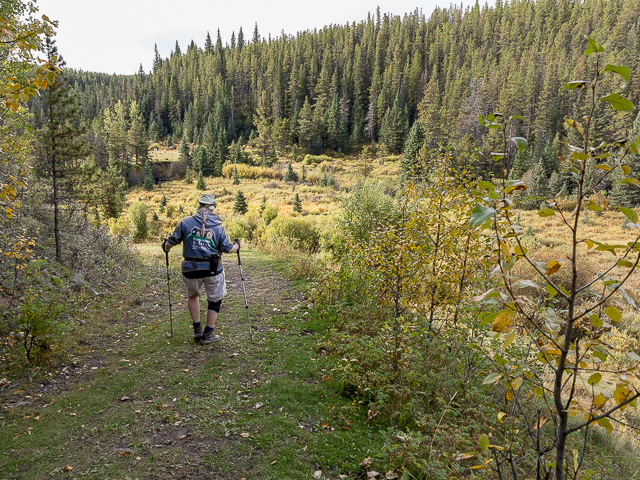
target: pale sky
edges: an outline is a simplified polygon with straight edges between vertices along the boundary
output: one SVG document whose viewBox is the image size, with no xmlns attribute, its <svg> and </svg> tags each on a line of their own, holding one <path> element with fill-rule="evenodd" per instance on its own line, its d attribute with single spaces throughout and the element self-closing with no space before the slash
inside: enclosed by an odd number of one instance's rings
<svg viewBox="0 0 640 480">
<path fill-rule="evenodd" d="M 202 49 L 208 30 L 214 42 L 219 27 L 224 45 L 230 41 L 231 33 L 242 27 L 246 39 L 250 41 L 256 21 L 262 38 L 279 36 L 283 29 L 287 35 L 295 35 L 298 31 L 323 27 L 330 24 L 344 24 L 365 19 L 369 11 L 374 15 L 378 4 L 382 12 L 403 15 L 419 8 L 428 16 L 437 5 L 448 8 L 451 0 L 380 0 L 376 3 L 359 0 L 323 0 L 310 2 L 291 0 L 268 1 L 252 0 L 231 1 L 207 0 L 36 0 L 41 12 L 59 22 L 56 39 L 59 50 L 70 68 L 109 73 L 134 74 L 141 63 L 147 73 L 152 65 L 154 44 L 158 45 L 159 52 L 163 58 L 169 55 L 177 39 L 183 52 L 192 39 Z"/>
</svg>

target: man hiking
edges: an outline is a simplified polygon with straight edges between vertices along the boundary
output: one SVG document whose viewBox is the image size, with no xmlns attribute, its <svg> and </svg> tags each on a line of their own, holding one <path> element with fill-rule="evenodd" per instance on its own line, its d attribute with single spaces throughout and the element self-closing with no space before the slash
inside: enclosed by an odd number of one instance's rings
<svg viewBox="0 0 640 480">
<path fill-rule="evenodd" d="M 198 210 L 195 215 L 183 218 L 171 235 L 163 241 L 162 247 L 166 252 L 183 241 L 183 257 L 182 268 L 183 278 L 187 291 L 189 312 L 193 321 L 194 339 L 204 345 L 219 341 L 221 336 L 213 334 L 217 315 L 220 311 L 222 299 L 226 294 L 225 274 L 221 260 L 221 253 L 235 253 L 240 247 L 238 242 L 230 243 L 220 217 L 215 213 L 217 203 L 214 196 L 210 194 L 203 194 L 198 201 L 199 205 Z M 200 290 L 204 284 L 208 302 L 207 315 L 207 324 L 203 333 L 199 319 L 199 302 Z"/>
</svg>

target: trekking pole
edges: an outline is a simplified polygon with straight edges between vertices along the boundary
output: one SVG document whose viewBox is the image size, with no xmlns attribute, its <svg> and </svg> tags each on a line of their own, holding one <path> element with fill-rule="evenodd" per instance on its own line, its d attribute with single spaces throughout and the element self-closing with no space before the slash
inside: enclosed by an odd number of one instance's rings
<svg viewBox="0 0 640 480">
<path fill-rule="evenodd" d="M 162 247 L 165 253 L 167 276 L 168 293 L 169 299 L 169 310 L 171 330 L 170 334 L 168 335 L 171 339 L 173 336 L 172 312 L 172 306 L 170 286 L 170 281 L 169 258 L 169 252 L 166 251 L 165 246 L 167 238 L 163 238 Z"/>
<path fill-rule="evenodd" d="M 238 245 L 237 255 L 241 278 L 243 289 L 244 298 L 247 318 L 249 327 L 251 344 L 252 342 L 253 344 L 252 331 L 247 301 L 247 297 L 245 283 L 245 279 L 244 279 L 240 256 L 240 243 L 238 239 L 234 239 L 234 243 L 235 241 Z"/>
</svg>

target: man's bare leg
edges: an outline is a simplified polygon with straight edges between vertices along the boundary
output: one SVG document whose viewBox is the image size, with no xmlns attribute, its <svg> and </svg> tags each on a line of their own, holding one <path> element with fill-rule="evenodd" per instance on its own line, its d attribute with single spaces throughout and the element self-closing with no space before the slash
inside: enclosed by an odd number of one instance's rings
<svg viewBox="0 0 640 480">
<path fill-rule="evenodd" d="M 199 323 L 199 295 L 195 295 L 188 298 L 188 308 L 193 322 L 195 323 Z"/>
<path fill-rule="evenodd" d="M 207 327 L 214 329 L 215 324 L 217 317 L 217 312 L 216 312 L 212 310 L 208 310 L 207 313 Z"/>
</svg>

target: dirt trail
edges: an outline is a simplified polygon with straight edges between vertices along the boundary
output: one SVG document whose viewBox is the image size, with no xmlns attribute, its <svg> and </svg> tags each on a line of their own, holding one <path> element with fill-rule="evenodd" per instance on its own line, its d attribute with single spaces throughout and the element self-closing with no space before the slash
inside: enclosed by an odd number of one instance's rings
<svg viewBox="0 0 640 480">
<path fill-rule="evenodd" d="M 224 301 L 217 329 L 223 341 L 206 347 L 193 344 L 182 280 L 178 272 L 178 257 L 172 255 L 172 294 L 174 306 L 174 338 L 166 338 L 169 326 L 166 296 L 166 276 L 161 253 L 150 249 L 152 264 L 147 266 L 146 276 L 109 299 L 97 299 L 90 330 L 79 340 L 84 350 L 52 377 L 11 389 L 2 397 L 0 455 L 0 478 L 61 478 L 71 472 L 94 478 L 255 478 L 271 472 L 279 478 L 303 478 L 317 467 L 298 437 L 319 432 L 319 400 L 328 394 L 321 384 L 323 358 L 316 357 L 305 297 L 271 267 L 269 259 L 243 250 L 243 263 L 255 341 L 250 344 L 240 277 L 235 255 L 224 257 L 228 295 Z M 286 464 L 278 464 L 278 457 L 299 450 L 301 455 Z M 292 473 L 304 467 L 305 475 Z"/>
</svg>

